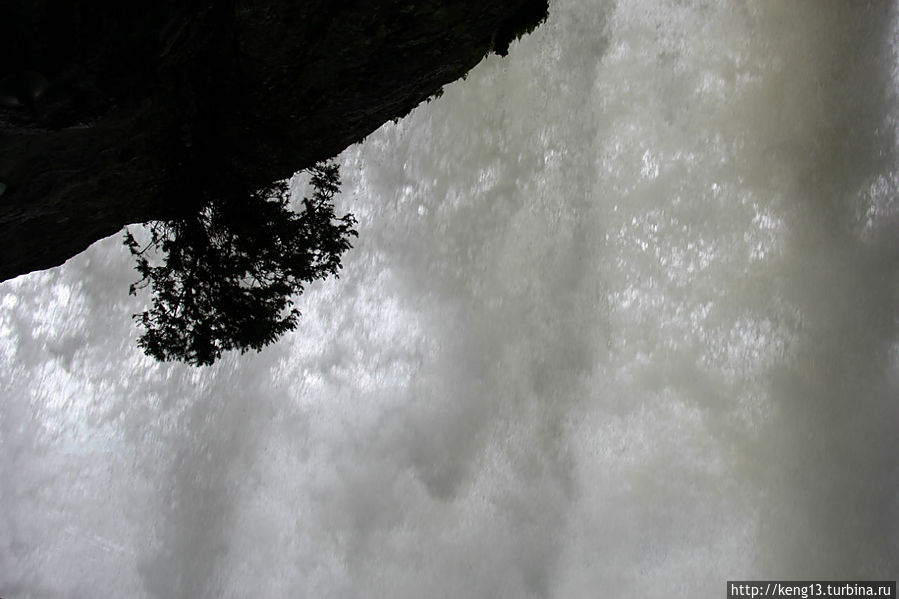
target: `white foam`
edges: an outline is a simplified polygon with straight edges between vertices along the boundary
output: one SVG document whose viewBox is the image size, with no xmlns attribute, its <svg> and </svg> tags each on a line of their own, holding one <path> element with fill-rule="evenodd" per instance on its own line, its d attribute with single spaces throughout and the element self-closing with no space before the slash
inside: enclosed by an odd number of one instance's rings
<svg viewBox="0 0 899 599">
<path fill-rule="evenodd" d="M 156 364 L 138 354 L 128 315 L 141 305 L 126 292 L 134 275 L 118 238 L 99 244 L 61 268 L 0 285 L 0 447 L 0 596 L 124 595 L 138 597 L 593 597 L 722 596 L 727 578 L 895 578 L 899 533 L 897 450 L 897 357 L 896 64 L 894 8 L 884 3 L 780 3 L 558 0 L 546 25 L 513 46 L 508 59 L 491 58 L 437 99 L 344 152 L 342 207 L 358 214 L 360 236 L 339 279 L 311 287 L 299 304 L 304 313 L 299 331 L 257 355 L 229 356 L 209 370 Z"/>
</svg>

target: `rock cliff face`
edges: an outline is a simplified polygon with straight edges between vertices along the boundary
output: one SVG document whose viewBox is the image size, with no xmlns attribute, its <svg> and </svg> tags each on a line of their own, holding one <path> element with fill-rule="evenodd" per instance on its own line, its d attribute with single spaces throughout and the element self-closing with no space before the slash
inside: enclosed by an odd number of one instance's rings
<svg viewBox="0 0 899 599">
<path fill-rule="evenodd" d="M 504 55 L 512 39 L 536 26 L 546 16 L 547 0 L 262 0 L 210 0 L 195 2 L 160 0 L 146 5 L 106 0 L 62 4 L 48 0 L 9 0 L 0 10 L 0 280 L 59 264 L 127 224 L 174 217 L 218 195 L 248 192 L 339 153 L 389 120 L 398 118 L 476 65 L 491 50 Z"/>
</svg>

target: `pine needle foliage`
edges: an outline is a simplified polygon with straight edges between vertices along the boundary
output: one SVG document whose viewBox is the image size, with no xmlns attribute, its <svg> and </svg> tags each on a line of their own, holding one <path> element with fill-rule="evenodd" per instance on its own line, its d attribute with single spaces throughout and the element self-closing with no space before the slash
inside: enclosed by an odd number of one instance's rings
<svg viewBox="0 0 899 599">
<path fill-rule="evenodd" d="M 130 231 L 125 233 L 125 244 L 137 261 L 136 269 L 142 278 L 130 287 L 131 294 L 149 286 L 152 298 L 151 308 L 133 316 L 143 330 L 138 343 L 145 353 L 161 361 L 181 361 L 197 366 L 213 364 L 226 350 L 258 351 L 297 326 L 300 314 L 292 299 L 309 283 L 339 273 L 342 254 L 351 247 L 350 238 L 358 236 L 353 215 L 335 216 L 333 199 L 340 189 L 339 166 L 333 163 L 320 163 L 310 169 L 313 197 L 303 199 L 303 211 L 290 210 L 287 182 L 280 182 L 244 197 L 209 202 L 195 215 L 170 221 L 158 221 L 149 225 L 150 240 L 142 248 Z"/>
</svg>

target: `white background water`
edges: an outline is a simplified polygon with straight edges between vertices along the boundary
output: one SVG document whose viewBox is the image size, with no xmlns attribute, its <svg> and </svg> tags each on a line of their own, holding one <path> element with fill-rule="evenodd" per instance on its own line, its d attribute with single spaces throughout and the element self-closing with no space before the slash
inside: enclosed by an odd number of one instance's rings
<svg viewBox="0 0 899 599">
<path fill-rule="evenodd" d="M 343 153 L 343 208 L 357 213 L 361 235 L 340 279 L 313 286 L 301 299 L 301 330 L 259 354 L 228 356 L 211 369 L 156 364 L 139 353 L 130 315 L 144 305 L 126 292 L 136 275 L 119 236 L 105 241 L 60 267 L 0 285 L 0 597 L 16 597 L 509 597 L 723 597 L 727 579 L 896 579 L 899 560 L 899 169 L 897 165 L 897 7 L 889 1 L 802 1 L 556 0 L 548 23 L 513 47 L 508 59 L 492 57 L 437 99 Z"/>
</svg>

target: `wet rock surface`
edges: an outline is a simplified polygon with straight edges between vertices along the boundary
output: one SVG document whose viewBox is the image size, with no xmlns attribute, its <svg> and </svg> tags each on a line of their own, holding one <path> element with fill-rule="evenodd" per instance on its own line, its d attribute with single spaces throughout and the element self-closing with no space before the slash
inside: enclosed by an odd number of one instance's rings
<svg viewBox="0 0 899 599">
<path fill-rule="evenodd" d="M 339 153 L 389 120 L 399 118 L 475 66 L 491 50 L 504 55 L 512 39 L 537 25 L 547 12 L 546 0 L 492 0 L 352 2 L 298 1 L 238 2 L 160 2 L 138 8 L 107 1 L 61 7 L 48 1 L 14 1 L 0 9 L 0 199 L 0 280 L 59 264 L 127 224 L 173 217 L 219 195 L 249 192 Z"/>
</svg>

